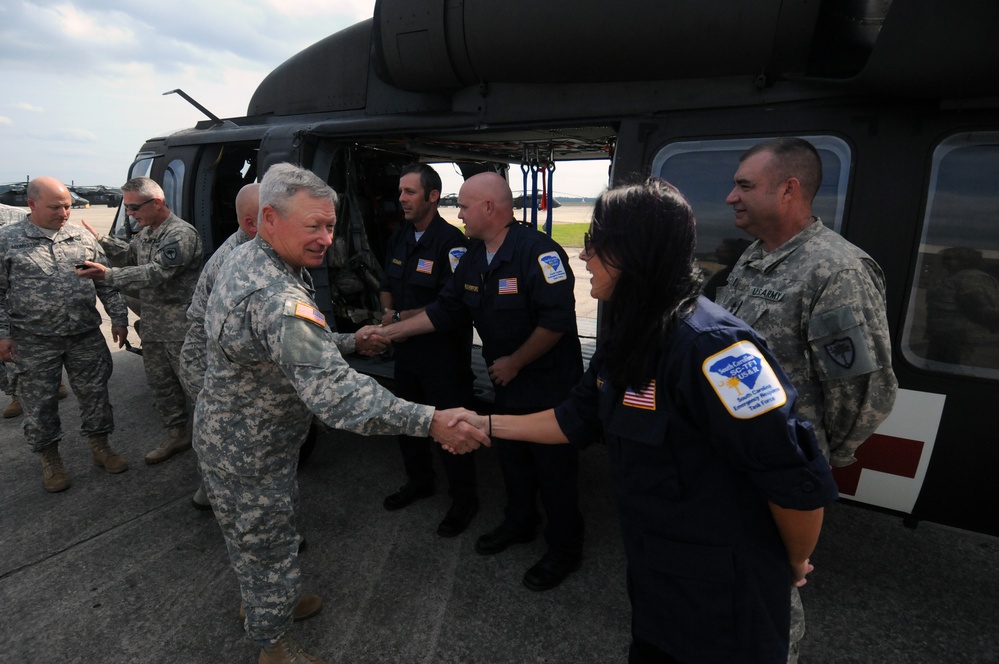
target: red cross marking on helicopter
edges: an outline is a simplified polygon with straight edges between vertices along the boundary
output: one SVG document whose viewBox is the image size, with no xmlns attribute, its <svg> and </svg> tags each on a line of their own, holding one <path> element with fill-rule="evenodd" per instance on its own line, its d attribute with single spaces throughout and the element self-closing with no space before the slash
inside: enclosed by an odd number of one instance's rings
<svg viewBox="0 0 999 664">
<path fill-rule="evenodd" d="M 878 434 L 872 434 L 856 452 L 857 462 L 845 468 L 832 468 L 833 474 L 841 494 L 855 497 L 862 471 L 867 469 L 905 477 L 914 478 L 925 443 L 921 441 Z"/>
</svg>

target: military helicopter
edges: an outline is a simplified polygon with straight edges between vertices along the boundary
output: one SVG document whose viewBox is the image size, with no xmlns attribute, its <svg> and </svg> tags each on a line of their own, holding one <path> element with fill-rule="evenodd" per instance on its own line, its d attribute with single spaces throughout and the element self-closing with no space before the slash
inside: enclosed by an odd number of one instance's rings
<svg viewBox="0 0 999 664">
<path fill-rule="evenodd" d="M 27 207 L 27 182 L 20 182 L 0 185 L 0 202 L 6 204 Z M 79 187 L 71 185 L 67 188 L 70 194 L 73 208 L 88 208 L 94 201 L 90 200 L 91 194 L 96 191 L 98 187 Z M 120 193 L 115 205 L 120 201 Z M 105 202 L 102 198 L 101 202 Z"/>
<path fill-rule="evenodd" d="M 121 201 L 121 190 L 115 187 L 109 187 L 102 185 L 77 185 L 73 184 L 69 188 L 71 192 L 87 201 L 92 205 L 105 205 L 108 207 L 118 207 Z"/>
<path fill-rule="evenodd" d="M 655 174 L 675 183 L 692 204 L 698 219 L 698 257 L 707 275 L 722 267 L 718 246 L 737 235 L 725 200 L 740 153 L 755 143 L 775 136 L 800 135 L 818 146 L 826 171 L 815 212 L 830 226 L 874 256 L 886 273 L 894 365 L 901 387 L 893 414 L 861 449 L 860 461 L 836 475 L 844 498 L 901 514 L 910 524 L 924 519 L 998 536 L 999 438 L 985 416 L 999 400 L 999 328 L 971 320 L 959 348 L 943 354 L 935 340 L 934 292 L 949 275 L 945 249 L 962 249 L 986 278 L 999 276 L 999 51 L 993 43 L 999 5 L 991 0 L 724 0 L 716 4 L 689 0 L 573 1 L 377 0 L 372 17 L 313 44 L 276 68 L 256 89 L 242 118 L 210 118 L 189 129 L 150 139 L 141 147 L 128 175 L 149 175 L 163 184 L 170 207 L 196 226 L 210 252 L 235 230 L 234 195 L 243 184 L 258 179 L 274 162 L 291 161 L 312 169 L 341 193 L 337 251 L 331 251 L 329 267 L 316 273 L 319 303 L 344 330 L 368 320 L 377 306 L 377 280 L 389 227 L 398 217 L 396 189 L 400 168 L 415 161 L 456 163 L 465 177 L 488 169 L 507 174 L 515 192 L 534 197 L 545 177 L 558 179 L 552 165 L 569 160 L 603 160 L 610 165 L 609 185 Z M 117 231 L 129 232 L 120 209 Z"/>
</svg>

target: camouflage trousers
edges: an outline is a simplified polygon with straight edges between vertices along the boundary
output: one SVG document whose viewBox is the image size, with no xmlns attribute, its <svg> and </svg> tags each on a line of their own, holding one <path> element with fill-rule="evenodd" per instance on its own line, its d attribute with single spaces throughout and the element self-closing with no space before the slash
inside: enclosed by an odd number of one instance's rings
<svg viewBox="0 0 999 664">
<path fill-rule="evenodd" d="M 112 359 L 105 339 L 99 328 L 87 333 L 63 337 L 46 337 L 15 332 L 13 338 L 16 345 L 16 357 L 14 375 L 24 412 L 24 434 L 34 453 L 62 439 L 63 434 L 58 411 L 58 387 L 65 367 L 71 387 L 79 402 L 81 422 L 81 435 L 85 437 L 114 431 L 114 423 L 107 385 L 112 372 Z"/>
<path fill-rule="evenodd" d="M 14 378 L 14 368 L 13 364 L 0 362 L 0 391 L 8 395 L 12 396 L 16 394 L 16 381 Z"/>
<path fill-rule="evenodd" d="M 789 650 L 787 664 L 797 664 L 799 653 L 799 643 L 805 633 L 805 618 L 800 593 L 798 588 L 792 586 L 790 598 L 791 605 Z"/>
<path fill-rule="evenodd" d="M 153 394 L 154 402 L 164 428 L 169 429 L 187 427 L 187 396 L 179 378 L 181 370 L 180 365 L 180 353 L 183 341 L 158 342 L 143 341 L 142 347 L 144 368 L 148 386 Z"/>
<path fill-rule="evenodd" d="M 297 552 L 301 539 L 295 525 L 295 509 L 298 497 L 297 464 L 293 461 L 281 473 L 258 476 L 237 475 L 203 463 L 199 465 L 206 490 L 225 539 L 231 565 L 237 577 L 247 617 L 245 627 L 248 636 L 260 647 L 274 643 L 288 632 L 293 622 L 293 612 L 301 593 L 301 573 Z"/>
</svg>

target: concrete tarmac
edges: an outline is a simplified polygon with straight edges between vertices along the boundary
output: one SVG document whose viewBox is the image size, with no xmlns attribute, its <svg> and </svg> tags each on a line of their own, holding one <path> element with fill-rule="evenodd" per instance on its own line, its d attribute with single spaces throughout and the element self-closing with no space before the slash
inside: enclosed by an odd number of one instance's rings
<svg viewBox="0 0 999 664">
<path fill-rule="evenodd" d="M 395 513 L 383 510 L 381 501 L 405 480 L 394 438 L 333 433 L 323 436 L 300 475 L 302 532 L 309 542 L 302 559 L 306 590 L 321 594 L 326 604 L 321 614 L 294 627 L 293 636 L 331 663 L 605 663 L 626 661 L 630 612 L 625 586 L 625 563 L 607 471 L 606 448 L 597 445 L 582 452 L 580 482 L 586 537 L 583 567 L 552 592 L 534 593 L 521 586 L 521 575 L 545 552 L 542 539 L 487 558 L 474 553 L 474 538 L 501 522 L 504 496 L 497 456 L 491 449 L 476 452 L 482 509 L 467 533 L 444 540 L 434 533 L 449 504 L 443 480 L 436 495 Z M 193 450 L 153 467 L 141 460 L 161 434 L 138 355 L 116 350 L 110 388 L 118 428 L 111 440 L 132 466 L 127 472 L 113 476 L 94 466 L 81 436 L 75 395 L 60 403 L 65 438 L 60 448 L 72 480 L 71 489 L 55 495 L 43 491 L 40 462 L 23 441 L 20 418 L 0 421 L 0 662 L 110 664 L 130 662 L 208 664 L 256 661 L 257 649 L 244 636 L 237 618 L 240 597 L 220 532 L 210 513 L 193 510 L 189 501 L 199 482 Z M 822 538 L 813 559 L 816 568 L 802 592 L 809 624 L 801 653 L 803 663 L 999 662 L 999 540 L 924 522 L 909 530 L 898 517 L 840 503 L 829 508 Z"/>
<path fill-rule="evenodd" d="M 580 482 L 586 537 L 583 567 L 554 590 L 537 594 L 521 586 L 521 576 L 545 552 L 542 538 L 488 558 L 475 553 L 474 539 L 501 522 L 505 496 L 496 452 L 477 451 L 481 509 L 468 531 L 453 540 L 437 537 L 435 530 L 449 505 L 441 467 L 437 495 L 397 512 L 385 512 L 381 501 L 405 480 L 395 439 L 334 432 L 323 436 L 300 473 L 300 527 L 309 544 L 301 559 L 306 591 L 319 593 L 326 603 L 320 615 L 294 626 L 292 633 L 310 652 L 337 663 L 557 664 L 626 662 L 631 616 L 625 585 L 625 563 L 603 445 L 582 452 Z M 40 462 L 29 450 L 21 432 L 22 418 L 0 420 L 0 664 L 255 663 L 258 649 L 245 638 L 238 620 L 239 592 L 219 530 L 210 512 L 194 511 L 189 501 L 199 482 L 193 450 L 153 467 L 142 462 L 162 434 L 138 355 L 116 350 L 110 387 L 117 427 L 111 443 L 132 465 L 127 472 L 114 476 L 93 465 L 88 447 L 79 434 L 78 404 L 72 393 L 59 407 L 65 436 L 61 448 L 73 485 L 58 495 L 43 491 Z M 999 662 L 999 539 L 926 523 L 906 529 L 900 517 L 838 503 L 829 509 L 808 585 L 802 591 L 808 624 L 801 660 L 805 664 Z"/>
</svg>

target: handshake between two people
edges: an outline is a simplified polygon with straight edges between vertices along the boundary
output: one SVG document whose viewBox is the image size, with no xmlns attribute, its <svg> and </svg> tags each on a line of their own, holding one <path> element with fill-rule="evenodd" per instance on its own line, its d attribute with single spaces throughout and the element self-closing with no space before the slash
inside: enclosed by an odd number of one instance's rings
<svg viewBox="0 0 999 664">
<path fill-rule="evenodd" d="M 490 446 L 491 442 L 488 432 L 488 417 L 479 415 L 473 411 L 463 408 L 454 408 L 435 411 L 431 425 L 429 435 L 445 449 L 453 454 L 462 454 L 470 452 L 483 445 Z"/>
<path fill-rule="evenodd" d="M 453 454 L 463 454 L 491 444 L 488 417 L 479 415 L 473 411 L 463 408 L 435 410 L 431 425 L 429 435 L 445 449 Z M 356 352 L 369 356 L 381 354 L 391 343 L 403 341 L 411 334 L 432 331 L 433 327 L 421 311 L 416 320 L 411 318 L 402 323 L 397 322 L 386 325 L 368 325 L 358 330 L 355 334 Z M 423 328 L 413 328 L 416 323 L 423 324 Z"/>
<path fill-rule="evenodd" d="M 382 354 L 391 345 L 392 341 L 382 334 L 379 325 L 368 325 L 361 328 L 354 333 L 355 345 L 355 352 L 361 355 L 370 357 Z"/>
</svg>

